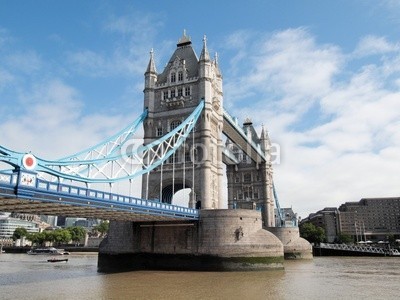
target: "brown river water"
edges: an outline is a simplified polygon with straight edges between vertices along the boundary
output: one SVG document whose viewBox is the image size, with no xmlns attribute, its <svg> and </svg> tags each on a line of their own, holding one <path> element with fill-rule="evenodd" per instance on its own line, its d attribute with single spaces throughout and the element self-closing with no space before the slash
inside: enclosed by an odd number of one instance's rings
<svg viewBox="0 0 400 300">
<path fill-rule="evenodd" d="M 285 270 L 246 272 L 182 272 L 160 271 L 141 271 L 107 274 L 97 273 L 97 254 L 72 253 L 68 258 L 69 262 L 49 263 L 46 256 L 32 256 L 25 254 L 7 254 L 0 254 L 0 299 L 50 299 L 54 300 L 71 299 L 242 299 L 246 300 L 261 299 L 400 299 L 400 257 L 317 257 L 308 261 L 285 261 Z"/>
</svg>

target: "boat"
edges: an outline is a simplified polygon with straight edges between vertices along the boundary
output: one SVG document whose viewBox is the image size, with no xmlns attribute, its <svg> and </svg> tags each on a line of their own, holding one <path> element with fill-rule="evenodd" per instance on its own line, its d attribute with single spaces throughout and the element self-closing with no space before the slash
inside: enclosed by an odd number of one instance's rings
<svg viewBox="0 0 400 300">
<path fill-rule="evenodd" d="M 33 248 L 27 252 L 27 254 L 32 255 L 69 255 L 69 252 L 64 250 L 65 249 L 59 249 L 52 247 L 45 247 L 43 248 Z"/>
<path fill-rule="evenodd" d="M 68 262 L 68 259 L 58 259 L 52 258 L 54 259 L 48 259 L 47 261 L 52 263 L 59 262 Z"/>
</svg>

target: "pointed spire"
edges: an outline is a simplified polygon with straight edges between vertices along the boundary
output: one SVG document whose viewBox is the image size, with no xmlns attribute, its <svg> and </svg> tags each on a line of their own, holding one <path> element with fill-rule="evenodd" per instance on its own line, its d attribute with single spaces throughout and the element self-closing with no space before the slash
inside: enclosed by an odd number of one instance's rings
<svg viewBox="0 0 400 300">
<path fill-rule="evenodd" d="M 218 54 L 216 51 L 214 57 L 214 62 L 217 67 L 218 65 Z"/>
<path fill-rule="evenodd" d="M 200 57 L 200 61 L 202 60 L 207 61 L 205 60 L 209 61 L 210 60 L 210 56 L 207 48 L 207 40 L 206 35 L 204 35 L 203 40 L 203 47 Z"/>
<path fill-rule="evenodd" d="M 156 71 L 154 59 L 154 54 L 153 47 L 150 52 L 150 58 L 146 72 L 147 73 L 156 73 Z"/>
<path fill-rule="evenodd" d="M 260 140 L 261 148 L 265 151 L 269 151 L 271 144 L 268 132 L 269 131 L 264 129 L 264 125 L 262 123 L 262 128 L 260 136 Z"/>
</svg>

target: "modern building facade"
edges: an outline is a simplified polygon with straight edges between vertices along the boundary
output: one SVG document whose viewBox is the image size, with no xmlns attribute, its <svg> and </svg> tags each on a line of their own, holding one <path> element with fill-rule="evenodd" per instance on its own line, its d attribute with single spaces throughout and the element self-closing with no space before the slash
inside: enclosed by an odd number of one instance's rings
<svg viewBox="0 0 400 300">
<path fill-rule="evenodd" d="M 391 237 L 398 239 L 400 238 L 400 197 L 388 197 L 386 198 L 364 198 L 357 202 L 347 202 L 343 204 L 338 208 L 326 208 L 310 215 L 301 221 L 301 223 L 309 222 L 324 229 L 326 234 L 327 242 L 333 242 L 339 239 L 340 234 L 351 236 L 355 242 L 365 242 L 369 241 L 373 242 L 386 241 Z"/>
<path fill-rule="evenodd" d="M 15 218 L 7 216 L 0 216 L 0 238 L 10 238 L 12 237 L 15 230 L 15 229 L 20 228 L 25 228 L 28 232 L 29 233 L 35 233 L 39 232 L 39 226 L 33 222 L 17 218 Z"/>
<path fill-rule="evenodd" d="M 393 236 L 396 238 L 400 238 L 400 197 L 391 197 L 389 198 L 364 198 L 357 202 L 346 202 L 339 207 L 340 224 L 341 228 L 341 233 L 353 236 L 356 241 L 364 241 L 373 240 L 371 241 L 387 240 L 389 236 Z"/>
<path fill-rule="evenodd" d="M 332 207 L 328 207 L 315 213 L 310 214 L 307 218 L 301 220 L 300 224 L 307 223 L 311 223 L 316 226 L 324 229 L 326 237 L 327 242 L 332 243 L 338 241 L 340 233 L 340 225 L 339 212 L 337 208 Z"/>
</svg>

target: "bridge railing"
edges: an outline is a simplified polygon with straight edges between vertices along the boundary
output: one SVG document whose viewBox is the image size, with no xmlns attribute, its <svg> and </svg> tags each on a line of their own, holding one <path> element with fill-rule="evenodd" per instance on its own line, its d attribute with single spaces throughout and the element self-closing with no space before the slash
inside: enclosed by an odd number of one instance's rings
<svg viewBox="0 0 400 300">
<path fill-rule="evenodd" d="M 354 245 L 342 244 L 338 244 L 320 243 L 320 247 L 326 249 L 342 250 L 358 252 L 369 253 L 383 254 L 390 255 L 394 255 L 399 256 L 400 254 L 398 250 L 396 249 L 388 249 L 379 247 L 375 247 L 370 245 L 366 246 L 367 245 Z"/>
<path fill-rule="evenodd" d="M 121 204 L 153 210 L 163 211 L 169 213 L 183 214 L 189 217 L 197 218 L 199 214 L 198 210 L 161 202 L 157 200 L 149 200 L 102 191 L 88 188 L 75 186 L 56 182 L 52 182 L 37 178 L 36 175 L 31 172 L 27 173 L 21 171 L 13 173 L 1 172 L 0 170 L 0 185 L 7 186 L 10 188 L 15 188 L 19 185 L 23 186 L 23 191 L 33 191 L 44 192 L 51 195 L 60 197 L 65 196 L 76 198 L 80 198 L 86 201 L 94 200 L 106 202 L 110 204 L 115 203 Z M 29 198 L 29 194 L 24 198 Z M 21 175 L 27 175 L 24 177 Z"/>
</svg>

